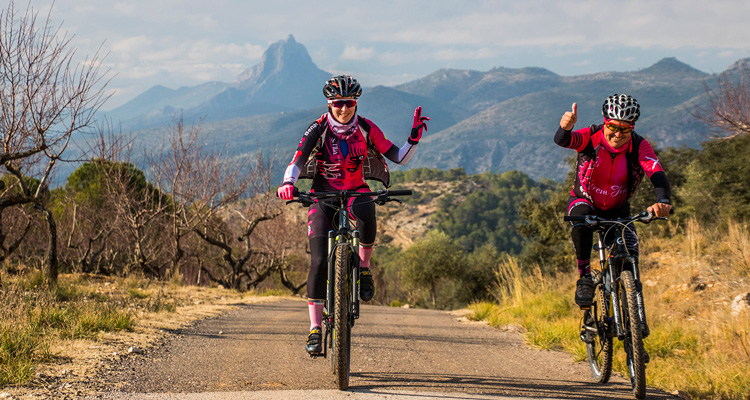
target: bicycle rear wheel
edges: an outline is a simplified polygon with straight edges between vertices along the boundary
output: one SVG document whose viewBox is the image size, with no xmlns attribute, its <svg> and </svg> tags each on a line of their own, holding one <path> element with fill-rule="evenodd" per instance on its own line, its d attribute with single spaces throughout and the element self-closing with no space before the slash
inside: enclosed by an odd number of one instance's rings
<svg viewBox="0 0 750 400">
<path fill-rule="evenodd" d="M 608 318 L 607 305 L 608 299 L 605 292 L 603 284 L 596 284 L 594 303 L 584 316 L 584 332 L 582 336 L 585 340 L 589 366 L 590 366 L 593 379 L 598 383 L 604 383 L 608 382 L 611 376 L 613 353 L 613 342 L 612 335 L 608 334 L 609 323 Z"/>
<path fill-rule="evenodd" d="M 626 270 L 621 273 L 621 288 L 620 295 L 623 314 L 623 325 L 626 330 L 626 335 L 623 342 L 626 354 L 627 365 L 633 393 L 635 397 L 641 399 L 645 397 L 646 384 L 645 365 L 646 352 L 643 343 L 641 319 L 638 313 L 637 293 L 635 281 L 631 271 Z"/>
<path fill-rule="evenodd" d="M 350 299 L 350 281 L 349 276 L 350 268 L 349 264 L 350 260 L 350 252 L 348 246 L 341 245 L 336 247 L 335 254 L 334 317 L 333 341 L 332 356 L 333 370 L 337 386 L 339 390 L 347 390 L 349 383 L 350 361 L 350 325 L 349 321 Z"/>
</svg>

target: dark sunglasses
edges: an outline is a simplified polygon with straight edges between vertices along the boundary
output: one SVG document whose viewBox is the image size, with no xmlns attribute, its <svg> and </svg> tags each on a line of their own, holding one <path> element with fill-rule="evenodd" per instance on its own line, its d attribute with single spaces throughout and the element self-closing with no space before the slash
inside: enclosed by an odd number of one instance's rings
<svg viewBox="0 0 750 400">
<path fill-rule="evenodd" d="M 356 106 L 357 102 L 358 101 L 353 99 L 350 99 L 346 100 L 328 100 L 328 103 L 332 105 L 333 107 L 338 108 L 342 108 L 345 106 L 349 108 L 352 108 Z"/>
<path fill-rule="evenodd" d="M 606 126 L 608 129 L 614 132 L 618 132 L 619 131 L 625 134 L 632 132 L 633 128 L 632 126 L 628 126 L 618 125 L 610 123 L 606 124 Z"/>
</svg>

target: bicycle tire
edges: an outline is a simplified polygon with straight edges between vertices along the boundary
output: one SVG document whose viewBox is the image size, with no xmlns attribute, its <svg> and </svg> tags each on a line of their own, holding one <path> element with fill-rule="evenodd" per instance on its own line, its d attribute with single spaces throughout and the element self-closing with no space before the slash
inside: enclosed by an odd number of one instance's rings
<svg viewBox="0 0 750 400">
<path fill-rule="evenodd" d="M 626 335 L 623 342 L 626 354 L 628 374 L 630 378 L 633 394 L 636 398 L 641 399 L 645 398 L 646 385 L 645 362 L 646 357 L 642 334 L 642 326 L 638 310 L 636 286 L 632 272 L 628 270 L 624 270 L 621 274 L 620 282 L 621 286 L 621 304 L 623 319 L 623 325 L 626 330 Z"/>
<path fill-rule="evenodd" d="M 350 300 L 349 287 L 350 259 L 348 246 L 340 245 L 336 247 L 335 254 L 334 317 L 332 360 L 336 384 L 339 390 L 346 390 L 349 384 L 350 360 L 350 325 L 349 320 Z"/>
<path fill-rule="evenodd" d="M 594 381 L 598 383 L 604 383 L 608 382 L 611 376 L 613 355 L 613 340 L 612 336 L 608 334 L 608 314 L 606 305 L 608 301 L 603 284 L 598 284 L 595 289 L 595 300 L 589 312 L 589 316 L 594 321 L 587 321 L 595 324 L 596 332 L 593 342 L 586 342 L 586 348 L 588 361 Z"/>
</svg>

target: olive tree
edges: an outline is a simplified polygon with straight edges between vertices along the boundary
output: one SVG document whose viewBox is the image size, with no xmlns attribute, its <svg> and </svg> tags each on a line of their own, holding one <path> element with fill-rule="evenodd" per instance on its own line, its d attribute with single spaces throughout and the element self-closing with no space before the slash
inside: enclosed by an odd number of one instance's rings
<svg viewBox="0 0 750 400">
<path fill-rule="evenodd" d="M 437 300 L 441 282 L 457 278 L 465 268 L 466 257 L 463 251 L 443 232 L 434 230 L 428 232 L 426 236 L 406 249 L 402 254 L 399 261 L 402 267 L 401 272 L 405 284 L 412 289 L 428 291 L 433 308 L 437 308 Z"/>
</svg>

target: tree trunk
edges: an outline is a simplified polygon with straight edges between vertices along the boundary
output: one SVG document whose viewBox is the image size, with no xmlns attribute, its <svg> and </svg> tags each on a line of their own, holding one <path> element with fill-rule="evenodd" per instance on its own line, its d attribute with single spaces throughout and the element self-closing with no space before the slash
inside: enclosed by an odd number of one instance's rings
<svg viewBox="0 0 750 400">
<path fill-rule="evenodd" d="M 48 244 L 48 250 L 47 259 L 44 268 L 44 276 L 48 284 L 56 284 L 58 279 L 58 267 L 57 244 L 57 229 L 52 212 L 43 207 L 39 206 L 48 224 L 49 235 Z"/>
<path fill-rule="evenodd" d="M 437 286 L 435 281 L 432 281 L 431 284 L 431 295 L 433 307 L 435 309 L 437 309 L 436 303 L 437 293 L 436 294 L 437 289 L 436 286 Z"/>
</svg>

